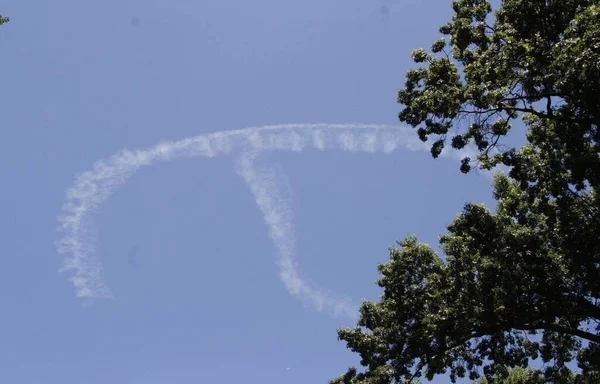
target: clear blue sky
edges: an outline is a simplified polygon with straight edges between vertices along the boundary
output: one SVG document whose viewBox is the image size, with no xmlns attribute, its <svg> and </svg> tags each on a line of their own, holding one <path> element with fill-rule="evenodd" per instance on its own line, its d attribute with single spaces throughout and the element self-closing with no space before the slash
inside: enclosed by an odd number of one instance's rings
<svg viewBox="0 0 600 384">
<path fill-rule="evenodd" d="M 92 216 L 97 235 L 97 253 L 104 266 L 103 277 L 115 295 L 115 300 L 98 300 L 87 306 L 76 295 L 66 273 L 58 273 L 63 258 L 54 247 L 59 237 L 56 218 L 77 173 L 89 169 L 94 162 L 124 148 L 146 148 L 163 139 L 174 140 L 200 134 L 267 124 L 302 122 L 352 122 L 397 124 L 396 90 L 403 85 L 412 48 L 429 45 L 438 37 L 437 28 L 451 17 L 450 0 L 423 1 L 361 0 L 252 1 L 132 0 L 25 2 L 3 1 L 0 12 L 12 21 L 0 28 L 3 73 L 0 106 L 2 132 L 0 247 L 0 383 L 114 384 L 197 383 L 324 383 L 358 361 L 335 336 L 337 327 L 352 324 L 316 311 L 290 296 L 276 274 L 275 250 L 254 199 L 228 157 L 187 159 L 158 164 L 137 173 Z M 411 232 L 433 244 L 466 201 L 490 202 L 489 178 L 475 175 L 461 176 L 456 161 L 431 159 L 427 153 L 398 150 L 390 156 L 338 152 L 272 153 L 267 160 L 278 163 L 288 176 L 302 276 L 355 299 L 378 297 L 376 264 L 387 260 L 387 247 Z"/>
</svg>

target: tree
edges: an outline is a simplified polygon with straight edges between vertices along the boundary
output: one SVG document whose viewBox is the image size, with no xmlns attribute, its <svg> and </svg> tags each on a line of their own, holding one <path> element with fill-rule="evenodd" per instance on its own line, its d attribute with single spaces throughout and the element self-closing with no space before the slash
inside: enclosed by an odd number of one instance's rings
<svg viewBox="0 0 600 384">
<path fill-rule="evenodd" d="M 530 369 L 516 368 L 510 370 L 507 377 L 503 378 L 495 377 L 490 380 L 483 378 L 478 380 L 473 384 L 542 384 L 544 381 L 542 377 L 537 373 Z"/>
<path fill-rule="evenodd" d="M 5 17 L 0 14 L 0 25 L 1 25 L 10 21 L 10 18 L 9 17 Z"/>
<path fill-rule="evenodd" d="M 412 59 L 424 65 L 407 72 L 405 87 L 398 92 L 398 102 L 403 105 L 398 119 L 414 127 L 423 142 L 432 137 L 431 154 L 436 158 L 449 142 L 452 150 L 475 146 L 477 159 L 464 158 L 460 169 L 467 174 L 472 168 L 491 169 L 501 164 L 509 167 L 509 174 L 496 173 L 492 192 L 498 203 L 495 213 L 473 202 L 466 205 L 439 240 L 445 259 L 412 236 L 390 249 L 390 261 L 379 266 L 382 295 L 378 302 L 363 302 L 357 327 L 337 330 L 339 338 L 361 357 L 364 373 L 353 368 L 330 383 L 413 383 L 413 379 L 449 372 L 452 382 L 466 376 L 475 381 L 482 375 L 490 381 L 506 378 L 512 367 L 527 367 L 532 359 L 542 358 L 545 367 L 532 371 L 545 383 L 600 383 L 600 6 L 598 0 L 503 0 L 494 15 L 487 0 L 454 0 L 452 21 L 439 29 L 445 36 L 433 43 L 430 52 L 420 48 L 412 52 Z M 502 140 L 519 119 L 526 128 L 527 145 L 509 148 Z M 566 365 L 574 360 L 580 369 L 573 373 Z"/>
</svg>

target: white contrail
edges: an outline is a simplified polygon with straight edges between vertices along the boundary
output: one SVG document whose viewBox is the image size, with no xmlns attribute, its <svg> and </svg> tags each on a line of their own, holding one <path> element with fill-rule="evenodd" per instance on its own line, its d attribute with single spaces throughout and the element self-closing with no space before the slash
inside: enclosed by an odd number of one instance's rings
<svg viewBox="0 0 600 384">
<path fill-rule="evenodd" d="M 276 246 L 279 254 L 278 262 L 279 276 L 290 293 L 299 298 L 304 302 L 319 311 L 326 311 L 335 317 L 345 317 L 352 318 L 357 315 L 357 305 L 353 304 L 349 299 L 340 297 L 324 288 L 313 286 L 300 277 L 298 266 L 294 259 L 295 247 L 295 238 L 292 226 L 292 218 L 293 214 L 286 200 L 279 189 L 283 184 L 279 179 L 276 168 L 258 168 L 254 162 L 259 152 L 249 152 L 239 157 L 236 163 L 237 172 L 245 180 L 255 197 L 257 205 L 262 213 L 269 230 L 269 234 Z"/>
<path fill-rule="evenodd" d="M 66 202 L 59 217 L 60 228 L 65 234 L 57 243 L 58 252 L 67 254 L 60 272 L 74 270 L 74 275 L 69 278 L 75 286 L 77 297 L 94 298 L 112 298 L 113 294 L 101 278 L 102 267 L 94 252 L 94 238 L 89 215 L 103 203 L 116 188 L 141 167 L 162 161 L 184 157 L 230 155 L 237 155 L 236 170 L 249 186 L 269 228 L 269 233 L 279 253 L 278 261 L 279 275 L 289 292 L 319 311 L 325 311 L 334 316 L 355 317 L 357 305 L 326 290 L 310 284 L 300 276 L 294 257 L 295 241 L 292 225 L 292 214 L 287 202 L 280 192 L 276 169 L 269 168 L 259 168 L 255 166 L 256 157 L 262 152 L 275 150 L 300 152 L 307 148 L 323 151 L 336 149 L 350 152 L 389 153 L 400 147 L 411 150 L 428 150 L 430 146 L 419 141 L 414 131 L 405 127 L 356 123 L 352 124 L 291 124 L 257 127 L 198 136 L 173 142 L 162 142 L 146 150 L 123 151 L 95 164 L 92 169 L 78 175 L 73 186 L 67 191 Z M 453 150 L 457 158 L 465 154 Z"/>
</svg>

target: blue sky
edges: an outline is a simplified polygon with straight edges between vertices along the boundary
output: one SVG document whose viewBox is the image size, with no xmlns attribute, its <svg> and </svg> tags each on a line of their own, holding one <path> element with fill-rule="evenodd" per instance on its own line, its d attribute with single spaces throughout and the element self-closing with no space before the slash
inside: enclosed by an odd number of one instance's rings
<svg viewBox="0 0 600 384">
<path fill-rule="evenodd" d="M 233 157 L 191 158 L 159 163 L 136 173 L 90 216 L 96 233 L 96 254 L 103 266 L 102 277 L 116 298 L 89 302 L 76 297 L 69 272 L 57 273 L 65 256 L 57 253 L 57 218 L 76 175 L 119 150 L 149 147 L 160 141 L 270 124 L 315 122 L 397 124 L 396 90 L 403 85 L 413 47 L 427 46 L 438 37 L 437 27 L 451 17 L 450 1 L 307 0 L 302 2 L 258 1 L 127 0 L 95 2 L 58 0 L 48 3 L 3 2 L 1 13 L 12 18 L 0 31 L 4 78 L 0 95 L 4 146 L 0 163 L 3 241 L 0 274 L 0 383 L 196 383 L 201 382 L 324 383 L 359 361 L 336 337 L 336 328 L 353 322 L 319 312 L 289 294 L 277 275 L 277 250 L 268 235 L 268 228 L 249 188 L 236 172 Z M 304 278 L 356 300 L 378 298 L 376 264 L 387 259 L 387 247 L 412 232 L 424 241 L 433 243 L 467 200 L 490 203 L 489 178 L 477 175 L 461 176 L 456 160 L 432 160 L 428 153 L 398 150 L 390 155 L 336 151 L 272 152 L 261 157 L 261 164 L 277 164 L 284 173 L 296 241 L 296 256 Z"/>
</svg>

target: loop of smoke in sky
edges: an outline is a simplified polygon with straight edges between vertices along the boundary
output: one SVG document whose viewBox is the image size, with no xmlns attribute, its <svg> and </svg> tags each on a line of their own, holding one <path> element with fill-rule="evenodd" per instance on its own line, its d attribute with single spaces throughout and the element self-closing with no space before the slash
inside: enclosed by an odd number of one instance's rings
<svg viewBox="0 0 600 384">
<path fill-rule="evenodd" d="M 74 185 L 67 191 L 66 201 L 58 218 L 60 230 L 66 233 L 57 243 L 57 252 L 66 254 L 61 271 L 75 271 L 69 279 L 75 286 L 77 296 L 84 298 L 114 298 L 113 294 L 101 278 L 102 265 L 95 254 L 90 215 L 123 183 L 141 167 L 163 161 L 186 157 L 212 157 L 223 155 L 236 156 L 236 171 L 248 185 L 262 214 L 278 253 L 279 276 L 289 293 L 318 311 L 327 313 L 334 317 L 356 318 L 358 305 L 324 288 L 312 285 L 300 276 L 295 258 L 295 240 L 292 222 L 292 212 L 287 201 L 282 195 L 277 181 L 281 176 L 275 168 L 259 168 L 256 164 L 257 157 L 264 151 L 287 151 L 302 152 L 306 147 L 321 151 L 338 150 L 353 152 L 382 153 L 389 154 L 398 148 L 413 150 L 428 150 L 428 146 L 417 138 L 414 130 L 401 126 L 366 124 L 292 124 L 255 127 L 240 130 L 219 132 L 171 142 L 161 142 L 148 149 L 131 151 L 124 150 L 103 161 L 96 162 L 92 169 L 77 175 Z M 452 151 L 458 159 L 465 153 Z"/>
</svg>

